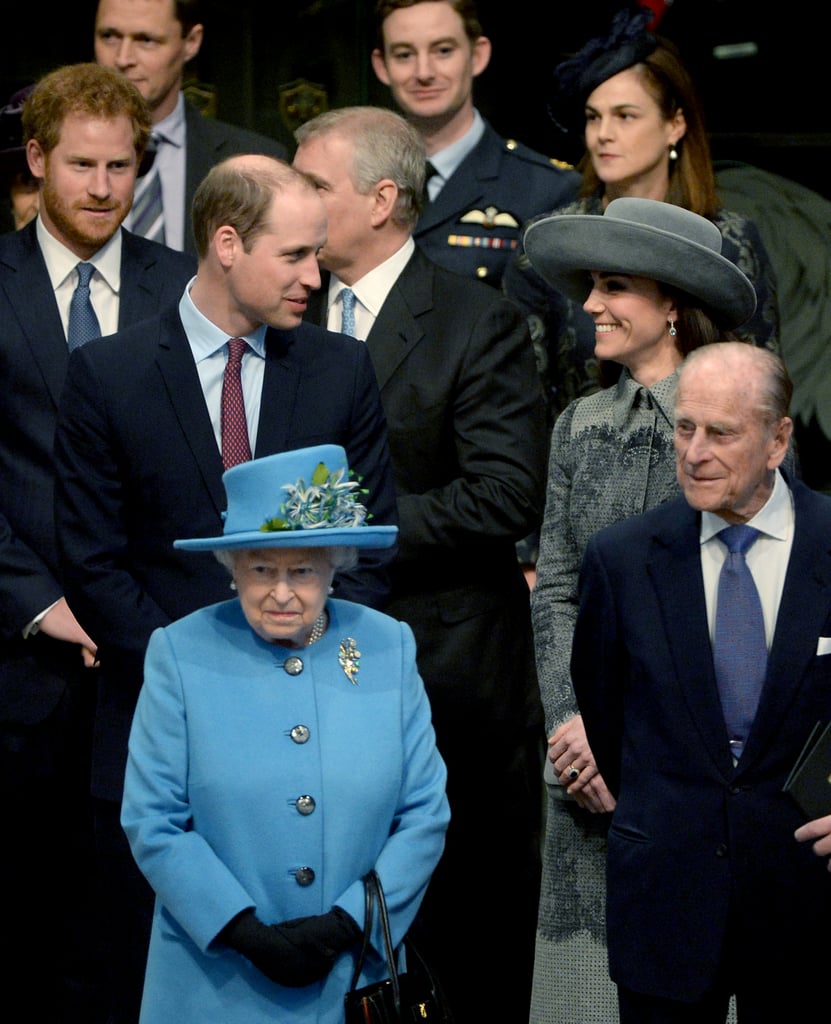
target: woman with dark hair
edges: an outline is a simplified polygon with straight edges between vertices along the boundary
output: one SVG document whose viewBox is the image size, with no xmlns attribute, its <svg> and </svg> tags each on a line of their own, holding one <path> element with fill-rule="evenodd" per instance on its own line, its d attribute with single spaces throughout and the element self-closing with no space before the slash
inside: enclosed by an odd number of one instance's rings
<svg viewBox="0 0 831 1024">
<path fill-rule="evenodd" d="M 661 200 L 687 209 L 716 223 L 723 237 L 722 253 L 746 274 L 757 292 L 756 314 L 737 332 L 740 339 L 778 351 L 779 319 L 774 271 L 755 223 L 720 206 L 702 105 L 693 81 L 674 43 L 647 30 L 652 11 L 636 3 L 617 13 L 606 37 L 590 40 L 577 54 L 560 64 L 554 72 L 554 90 L 549 106 L 555 125 L 574 137 L 583 136 L 586 151 L 578 167 L 583 177 L 578 199 L 553 214 L 601 214 L 613 199 L 628 196 Z M 618 371 L 594 357 L 594 326 L 579 306 L 541 279 L 521 248 L 503 277 L 504 292 L 518 303 L 528 317 L 553 420 L 573 398 L 614 382 Z"/>
</svg>

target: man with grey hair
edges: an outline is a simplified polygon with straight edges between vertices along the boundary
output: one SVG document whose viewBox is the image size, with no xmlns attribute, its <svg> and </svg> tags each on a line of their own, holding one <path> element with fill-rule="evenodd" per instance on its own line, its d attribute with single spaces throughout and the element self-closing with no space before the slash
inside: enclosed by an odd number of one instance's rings
<svg viewBox="0 0 831 1024">
<path fill-rule="evenodd" d="M 416 930 L 448 993 L 457 1022 L 527 1019 L 539 885 L 543 724 L 533 657 L 528 588 L 516 558 L 515 542 L 539 524 L 543 505 L 546 445 L 543 401 L 526 323 L 516 307 L 488 285 L 438 267 L 413 243 L 412 232 L 420 210 L 424 154 L 420 134 L 393 110 L 353 106 L 324 113 L 298 129 L 294 165 L 314 180 L 328 212 L 328 235 L 318 255 L 324 272 L 322 287 L 310 300 L 307 317 L 363 339 L 375 368 L 388 426 L 400 521 L 399 554 L 392 568 L 392 597 L 387 611 L 411 625 L 417 639 L 419 668 L 430 697 L 439 748 L 449 768 L 448 794 L 453 812 L 445 852 L 428 889 Z"/>
<path fill-rule="evenodd" d="M 825 997 L 831 888 L 823 857 L 823 818 L 804 830 L 805 815 L 783 786 L 815 725 L 831 717 L 831 501 L 779 470 L 791 440 L 790 381 L 780 357 L 744 342 L 706 344 L 688 356 L 680 371 L 675 408 L 676 468 L 682 496 L 595 533 L 585 550 L 571 666 L 574 685 L 596 768 L 617 800 L 608 839 L 606 916 L 610 976 L 618 986 L 621 1022 L 724 1022 L 731 994 L 735 996 L 739 1022 L 808 1018 Z"/>
</svg>

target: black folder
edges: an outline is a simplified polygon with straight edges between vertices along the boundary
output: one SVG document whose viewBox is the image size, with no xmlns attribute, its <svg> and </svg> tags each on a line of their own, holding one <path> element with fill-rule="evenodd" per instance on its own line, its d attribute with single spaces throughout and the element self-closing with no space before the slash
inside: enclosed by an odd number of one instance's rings
<svg viewBox="0 0 831 1024">
<path fill-rule="evenodd" d="M 831 722 L 825 725 L 819 721 L 812 731 L 789 775 L 782 790 L 789 793 L 809 820 L 831 814 Z"/>
</svg>

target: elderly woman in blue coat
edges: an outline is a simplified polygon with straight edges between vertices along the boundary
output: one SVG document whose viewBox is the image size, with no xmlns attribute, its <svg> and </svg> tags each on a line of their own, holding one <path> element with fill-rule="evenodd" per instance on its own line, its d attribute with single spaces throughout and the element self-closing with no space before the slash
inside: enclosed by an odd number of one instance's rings
<svg viewBox="0 0 831 1024">
<path fill-rule="evenodd" d="M 441 853 L 449 817 L 445 767 L 436 748 L 428 699 L 416 667 L 414 639 L 408 626 L 372 609 L 328 597 L 334 571 L 348 567 L 360 548 L 393 545 L 397 528 L 369 525 L 342 448 L 324 445 L 250 461 L 228 470 L 224 476 L 228 505 L 222 537 L 176 541 L 182 549 L 213 550 L 230 571 L 236 597 L 196 612 L 154 633 L 147 650 L 144 679 L 130 738 L 122 820 L 136 861 L 157 895 L 141 1012 L 141 1024 L 340 1023 L 362 935 L 365 903 L 362 876 L 375 867 L 387 896 L 394 942 L 410 927 Z M 384 978 L 383 956 L 367 957 L 359 986 Z M 374 950 L 382 950 L 380 934 L 372 934 Z"/>
</svg>

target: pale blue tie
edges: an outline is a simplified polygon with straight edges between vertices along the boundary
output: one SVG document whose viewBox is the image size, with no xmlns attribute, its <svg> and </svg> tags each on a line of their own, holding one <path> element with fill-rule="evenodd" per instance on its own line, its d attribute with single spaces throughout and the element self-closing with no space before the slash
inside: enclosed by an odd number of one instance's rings
<svg viewBox="0 0 831 1024">
<path fill-rule="evenodd" d="M 136 182 L 132 212 L 131 231 L 141 236 L 164 244 L 165 238 L 161 184 L 156 160 L 149 171 Z M 154 149 L 158 148 L 160 140 L 154 136 L 151 144 Z"/>
<path fill-rule="evenodd" d="M 100 326 L 91 302 L 90 293 L 90 280 L 95 269 L 93 263 L 79 262 L 76 267 L 78 275 L 78 281 L 70 303 L 67 337 L 68 348 L 71 351 L 85 344 L 89 341 L 101 335 Z"/>
<path fill-rule="evenodd" d="M 342 323 L 341 332 L 354 337 L 356 329 L 355 322 L 355 304 L 356 298 L 354 292 L 349 288 L 345 287 L 341 292 L 342 312 Z"/>
<path fill-rule="evenodd" d="M 729 549 L 721 570 L 718 587 L 714 647 L 714 665 L 725 723 L 732 753 L 737 759 L 741 755 L 754 718 L 766 672 L 767 654 L 763 613 L 758 592 L 744 555 L 759 535 L 759 530 L 740 523 L 720 531 L 717 536 Z"/>
</svg>

